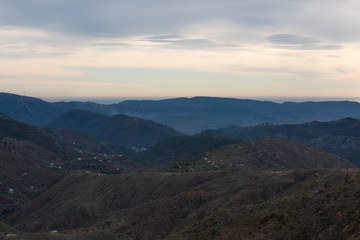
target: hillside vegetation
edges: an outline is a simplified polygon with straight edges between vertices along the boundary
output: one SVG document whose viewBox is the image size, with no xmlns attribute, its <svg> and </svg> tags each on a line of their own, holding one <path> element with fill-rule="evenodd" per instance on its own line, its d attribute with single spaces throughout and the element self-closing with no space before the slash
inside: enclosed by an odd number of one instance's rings
<svg viewBox="0 0 360 240">
<path fill-rule="evenodd" d="M 156 165 L 178 160 L 182 160 L 191 159 L 203 153 L 221 146 L 228 145 L 232 144 L 239 141 L 226 138 L 209 136 L 179 136 L 177 137 L 169 138 L 153 146 L 147 150 L 139 154 L 139 158 L 147 165 Z"/>
<path fill-rule="evenodd" d="M 359 163 L 360 149 L 360 119 L 347 118 L 330 122 L 320 122 L 298 123 L 307 119 L 316 120 L 337 119 L 341 116 L 354 116 L 360 112 L 360 103 L 346 102 L 335 102 L 277 103 L 235 99 L 201 97 L 172 99 L 155 101 L 125 101 L 118 104 L 105 105 L 88 102 L 67 102 L 49 103 L 38 99 L 10 94 L 0 93 L 0 110 L 29 123 L 41 125 L 52 121 L 48 128 L 41 129 L 12 119 L 0 113 L 0 240 L 129 240 L 133 239 L 150 240 L 167 239 L 181 240 L 236 239 L 275 240 L 290 239 L 349 240 L 360 239 L 360 171 L 353 163 Z M 187 136 L 162 123 L 192 133 L 205 129 L 209 130 L 193 136 Z M 263 123 L 253 127 L 229 127 L 215 130 L 215 128 L 233 125 L 251 125 Z M 262 122 L 283 123 L 293 123 L 285 125 L 275 125 Z"/>
<path fill-rule="evenodd" d="M 144 166 L 127 155 L 121 154 L 110 154 L 96 153 L 82 150 L 61 142 L 43 130 L 11 119 L 1 114 L 0 115 L 0 210 L 0 215 L 7 214 L 22 206 L 27 201 L 38 196 L 68 171 L 78 169 L 109 173 L 117 173 L 135 170 Z"/>
<path fill-rule="evenodd" d="M 167 164 L 152 167 L 144 171 L 158 171 L 179 172 L 216 170 L 235 167 L 277 168 L 278 169 L 308 169 L 331 168 L 352 168 L 356 166 L 343 158 L 323 151 L 316 148 L 296 143 L 287 140 L 276 138 L 271 139 L 264 139 L 248 142 L 240 142 L 230 145 L 220 147 L 202 154 L 196 158 L 183 160 L 174 161 Z"/>
<path fill-rule="evenodd" d="M 3 212 L 5 214 L 18 208 L 26 201 L 37 196 L 56 180 L 59 179 L 63 171 L 62 166 L 72 158 L 76 157 L 77 153 L 71 149 L 61 145 L 53 138 L 45 132 L 35 127 L 18 122 L 0 114 L 0 174 L 0 213 Z"/>
<path fill-rule="evenodd" d="M 58 128 L 72 128 L 81 130 L 89 133 L 107 142 L 116 143 L 130 147 L 143 148 L 148 147 L 168 138 L 182 134 L 167 126 L 147 120 L 121 115 L 115 115 L 111 117 L 82 110 L 75 110 L 68 112 L 63 115 L 49 124 L 49 127 Z"/>
<path fill-rule="evenodd" d="M 296 194 L 270 200 L 264 200 L 260 198 L 254 204 L 231 206 L 233 207 L 222 207 L 214 209 L 212 213 L 187 226 L 176 233 L 169 236 L 165 239 L 184 240 L 217 239 L 239 239 L 258 240 L 307 239 L 330 240 L 348 239 L 360 239 L 360 224 L 359 226 L 360 213 L 358 209 L 358 203 L 360 199 L 360 174 L 349 171 L 342 171 L 336 170 L 336 172 L 332 171 L 324 171 L 319 174 L 326 178 L 322 180 L 335 179 L 328 174 L 338 175 L 334 178 L 339 178 L 339 172 L 341 172 L 340 177 L 335 186 L 333 183 L 327 182 L 316 191 L 301 190 Z M 297 172 L 299 177 L 308 178 L 307 174 L 312 174 L 309 172 Z M 341 178 L 344 178 L 343 183 Z"/>
<path fill-rule="evenodd" d="M 105 142 L 98 138 L 86 132 L 77 129 L 71 128 L 63 128 L 59 129 L 53 128 L 45 128 L 44 130 L 60 141 L 70 144 L 74 147 L 90 152 L 110 154 L 123 154 L 129 156 L 136 156 L 136 151 L 128 147 L 118 144 L 114 144 Z"/>
<path fill-rule="evenodd" d="M 97 231 L 103 229 L 109 229 L 126 234 L 135 239 L 163 239 L 172 234 L 168 239 L 242 239 L 242 235 L 247 239 L 288 239 L 301 237 L 297 239 L 340 239 L 336 236 L 351 236 L 359 233 L 357 222 L 358 214 L 356 207 L 359 200 L 360 182 L 357 170 L 283 170 L 235 168 L 216 172 L 176 173 L 143 173 L 99 176 L 95 174 L 76 172 L 67 176 L 37 199 L 27 204 L 11 218 L 10 223 L 21 229 L 32 231 L 48 229 L 84 231 Z"/>
<path fill-rule="evenodd" d="M 272 137 L 284 138 L 292 141 L 317 147 L 329 152 L 339 155 L 345 158 L 358 166 L 360 165 L 360 119 L 346 118 L 340 120 L 328 122 L 317 122 L 315 121 L 302 124 L 275 125 L 271 124 L 263 124 L 253 127 L 249 127 L 245 128 L 241 127 L 232 127 L 221 129 L 219 131 L 229 137 L 246 141 Z M 207 133 L 208 136 L 215 133 Z"/>
</svg>

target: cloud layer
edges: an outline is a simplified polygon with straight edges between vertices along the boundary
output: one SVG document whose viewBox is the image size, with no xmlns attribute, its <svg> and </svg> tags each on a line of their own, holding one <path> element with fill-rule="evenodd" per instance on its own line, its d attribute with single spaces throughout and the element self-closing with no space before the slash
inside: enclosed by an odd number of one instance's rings
<svg viewBox="0 0 360 240">
<path fill-rule="evenodd" d="M 102 1 L 88 0 L 5 0 L 0 2 L 0 72 L 3 91 L 24 91 L 22 89 L 41 95 L 45 85 L 49 94 L 66 94 L 66 87 L 84 86 L 91 81 L 90 68 L 105 74 L 106 69 L 119 69 L 112 72 L 111 81 L 106 81 L 107 77 L 89 85 L 81 95 L 94 95 L 99 84 L 103 81 L 104 95 L 108 89 L 112 95 L 121 94 L 165 96 L 174 95 L 233 95 L 243 96 L 286 95 L 309 96 L 308 85 L 315 87 L 311 94 L 347 96 L 356 97 L 360 91 L 360 71 L 357 65 L 360 55 L 360 2 L 355 0 L 306 0 L 302 1 L 288 0 L 255 1 L 245 0 L 185 0 L 179 1 L 157 0 L 106 0 Z M 140 86 L 137 92 L 132 84 L 137 80 L 121 73 L 131 68 L 147 74 L 147 93 Z M 190 93 L 188 88 L 176 87 L 196 81 L 205 82 L 196 72 L 219 73 L 217 81 L 210 81 L 205 91 L 200 84 L 194 84 Z M 169 74 L 159 76 L 148 71 L 150 69 L 172 71 L 174 75 L 181 71 L 195 74 L 185 74 L 187 79 L 172 81 Z M 158 89 L 161 84 L 168 87 L 162 91 Z M 171 92 L 171 87 L 184 90 Z M 227 81 L 229 75 L 238 77 L 236 81 L 233 77 Z M 144 74 L 139 73 L 136 78 L 141 78 Z M 70 78 L 73 83 L 66 85 Z M 58 85 L 62 88 L 50 88 Z M 297 91 L 291 86 L 298 86 Z"/>
</svg>

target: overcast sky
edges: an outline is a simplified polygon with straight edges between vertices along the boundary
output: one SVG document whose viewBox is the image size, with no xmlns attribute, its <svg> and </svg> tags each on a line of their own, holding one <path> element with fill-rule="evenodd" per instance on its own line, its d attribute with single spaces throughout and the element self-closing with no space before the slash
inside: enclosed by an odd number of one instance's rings
<svg viewBox="0 0 360 240">
<path fill-rule="evenodd" d="M 0 0 L 0 91 L 46 98 L 98 97 L 125 98 L 159 98 L 185 96 L 217 96 L 246 98 L 281 97 L 325 97 L 360 98 L 360 1 L 356 0 L 185 0 L 21 0 Z"/>
</svg>

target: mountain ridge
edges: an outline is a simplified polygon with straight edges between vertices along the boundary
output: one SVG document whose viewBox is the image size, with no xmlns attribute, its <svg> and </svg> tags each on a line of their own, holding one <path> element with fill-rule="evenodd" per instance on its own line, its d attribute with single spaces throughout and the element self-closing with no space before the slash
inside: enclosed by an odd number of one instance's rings
<svg viewBox="0 0 360 240">
<path fill-rule="evenodd" d="M 269 101 L 261 101 L 244 99 L 208 97 L 179 98 L 160 100 L 128 100 L 115 104 L 101 104 L 90 102 L 58 102 L 50 103 L 39 99 L 12 94 L 0 93 L 0 111 L 12 118 L 21 121 L 34 125 L 42 126 L 47 124 L 68 111 L 76 109 L 86 110 L 109 116 L 117 114 L 123 114 L 157 122 L 170 126 L 179 131 L 188 134 L 195 134 L 207 129 L 214 129 L 227 127 L 232 125 L 249 126 L 253 126 L 265 122 L 270 122 L 276 124 L 302 123 L 314 120 L 321 121 L 326 121 L 337 120 L 346 117 L 360 117 L 360 103 L 349 101 L 335 101 L 313 102 L 309 101 L 300 103 L 291 102 L 277 103 Z"/>
</svg>

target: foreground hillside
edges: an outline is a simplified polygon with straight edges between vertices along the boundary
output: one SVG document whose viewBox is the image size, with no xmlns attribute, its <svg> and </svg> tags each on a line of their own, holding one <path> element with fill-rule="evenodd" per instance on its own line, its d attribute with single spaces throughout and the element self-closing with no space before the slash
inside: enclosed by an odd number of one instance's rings
<svg viewBox="0 0 360 240">
<path fill-rule="evenodd" d="M 2 232 L 0 228 L 0 240 L 6 240 L 4 239 L 13 240 L 134 240 L 126 235 L 122 234 L 109 230 L 91 232 L 83 233 L 56 233 L 52 232 L 32 233 L 26 233 L 18 231 L 8 232 Z"/>
<path fill-rule="evenodd" d="M 9 220 L 12 225 L 28 231 L 38 231 L 47 229 L 85 231 L 96 231 L 105 229 L 126 234 L 134 239 L 216 239 L 345 239 L 359 233 L 357 204 L 359 200 L 360 184 L 358 170 L 331 169 L 323 170 L 283 170 L 234 168 L 222 171 L 189 173 L 143 173 L 99 176 L 91 173 L 78 172 L 68 175 L 37 199 L 27 204 Z"/>
<path fill-rule="evenodd" d="M 143 148 L 148 147 L 168 138 L 182 134 L 167 126 L 147 120 L 131 117 L 124 115 L 115 115 L 111 117 L 83 110 L 74 110 L 66 113 L 49 124 L 49 127 L 58 128 L 72 128 L 81 130 L 89 133 L 105 141 L 112 143 L 116 143 L 131 147 Z"/>
<path fill-rule="evenodd" d="M 292 141 L 317 147 L 329 152 L 339 155 L 345 158 L 358 166 L 360 165 L 360 119 L 347 118 L 329 122 L 311 122 L 303 124 L 274 125 L 272 124 L 263 124 L 253 127 L 231 127 L 218 130 L 226 136 L 237 139 L 240 139 L 246 141 L 264 138 L 275 137 L 284 138 Z"/>
<path fill-rule="evenodd" d="M 238 143 L 209 151 L 197 159 L 171 162 L 163 166 L 156 166 L 137 172 L 114 175 L 107 175 L 81 171 L 68 174 L 60 181 L 37 198 L 27 203 L 18 211 L 8 218 L 9 223 L 17 228 L 29 231 L 42 231 L 46 229 L 85 231 L 96 231 L 108 229 L 126 234 L 135 239 L 162 239 L 170 234 L 175 233 L 212 213 L 214 208 L 227 208 L 251 204 L 266 200 L 270 201 L 289 196 L 297 196 L 298 192 L 319 190 L 325 183 L 336 184 L 343 181 L 344 175 L 349 174 L 355 175 L 356 170 L 343 170 L 339 169 L 354 166 L 344 159 L 307 146 L 280 139 L 265 139 L 260 141 L 245 143 Z M 290 170 L 302 168 L 316 169 L 337 167 L 337 170 Z"/>
<path fill-rule="evenodd" d="M 272 200 L 264 200 L 260 198 L 253 204 L 217 208 L 210 214 L 189 225 L 176 233 L 171 235 L 166 239 L 183 240 L 210 239 L 231 239 L 266 240 L 271 239 L 275 240 L 290 239 L 309 239 L 328 240 L 351 239 L 355 240 L 360 238 L 360 227 L 359 223 L 360 215 L 358 204 L 360 197 L 360 177 L 359 173 L 348 171 L 342 171 L 335 186 L 326 180 L 333 178 L 328 176 L 323 179 L 324 185 L 315 191 L 301 190 L 296 194 L 290 195 Z M 313 174 L 313 172 L 298 172 L 300 178 L 312 178 L 306 174 Z M 323 172 L 319 174 L 339 174 L 339 171 L 331 172 L 327 173 Z"/>
</svg>

